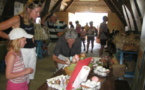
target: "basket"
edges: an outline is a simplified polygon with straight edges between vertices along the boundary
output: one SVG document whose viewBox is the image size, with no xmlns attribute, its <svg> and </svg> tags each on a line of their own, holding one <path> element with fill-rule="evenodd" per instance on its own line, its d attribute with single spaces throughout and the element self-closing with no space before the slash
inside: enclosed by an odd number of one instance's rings
<svg viewBox="0 0 145 90">
<path fill-rule="evenodd" d="M 122 50 L 127 51 L 132 51 L 137 52 L 139 50 L 139 46 L 130 45 L 128 44 L 124 44 Z"/>
<path fill-rule="evenodd" d="M 72 69 L 72 71 L 67 68 L 69 67 L 65 67 L 64 69 L 66 74 L 69 76 L 71 76 L 71 75 L 73 71 Z"/>
<path fill-rule="evenodd" d="M 121 77 L 125 75 L 126 67 L 125 65 L 117 64 L 118 65 L 114 65 L 112 66 L 113 70 L 113 76 L 116 77 Z"/>
<path fill-rule="evenodd" d="M 116 44 L 116 48 L 121 49 L 123 48 L 123 43 L 119 42 L 117 43 Z"/>
</svg>

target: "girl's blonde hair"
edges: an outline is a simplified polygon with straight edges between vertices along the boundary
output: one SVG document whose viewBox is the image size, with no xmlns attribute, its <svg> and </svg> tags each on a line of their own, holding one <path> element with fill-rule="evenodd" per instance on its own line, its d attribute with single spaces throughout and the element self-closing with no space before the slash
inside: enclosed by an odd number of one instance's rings
<svg viewBox="0 0 145 90">
<path fill-rule="evenodd" d="M 17 54 L 20 50 L 21 46 L 20 40 L 23 38 L 25 37 L 20 38 L 15 40 L 10 40 L 8 44 L 8 49 L 7 47 L 8 50 L 13 49 Z"/>
<path fill-rule="evenodd" d="M 34 20 L 33 19 L 29 19 L 28 17 L 29 15 L 28 8 L 32 10 L 39 7 L 43 7 L 42 3 L 39 1 L 28 1 L 25 6 L 23 12 L 21 13 L 23 16 L 23 18 L 24 24 L 29 25 L 32 23 L 34 23 Z"/>
</svg>

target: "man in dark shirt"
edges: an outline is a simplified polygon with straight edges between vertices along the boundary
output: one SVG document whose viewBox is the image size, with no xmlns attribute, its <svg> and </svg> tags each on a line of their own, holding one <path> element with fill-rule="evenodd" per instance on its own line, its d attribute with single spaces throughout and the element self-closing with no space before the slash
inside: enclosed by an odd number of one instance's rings
<svg viewBox="0 0 145 90">
<path fill-rule="evenodd" d="M 53 55 L 53 60 L 57 62 L 58 69 L 60 69 L 66 64 L 68 64 L 66 60 L 66 58 L 71 57 L 69 56 L 74 56 L 76 54 L 80 54 L 81 52 L 81 39 L 79 38 L 77 33 L 76 30 L 72 29 L 68 30 L 67 30 L 64 35 L 60 37 L 55 47 Z"/>
</svg>

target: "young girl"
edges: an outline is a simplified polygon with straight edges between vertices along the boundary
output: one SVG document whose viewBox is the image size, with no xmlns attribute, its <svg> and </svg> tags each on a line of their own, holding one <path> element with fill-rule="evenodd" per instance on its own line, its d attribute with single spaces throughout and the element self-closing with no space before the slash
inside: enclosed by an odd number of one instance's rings
<svg viewBox="0 0 145 90">
<path fill-rule="evenodd" d="M 15 28 L 10 32 L 9 37 L 10 39 L 8 47 L 8 52 L 5 58 L 6 66 L 6 78 L 8 79 L 7 84 L 6 90 L 28 90 L 28 74 L 32 73 L 33 71 L 33 69 L 31 68 L 25 68 L 21 54 L 20 49 L 24 47 L 24 46 L 27 42 L 26 43 L 26 38 L 32 38 L 33 36 L 34 35 L 27 34 L 25 30 L 21 28 Z"/>
</svg>

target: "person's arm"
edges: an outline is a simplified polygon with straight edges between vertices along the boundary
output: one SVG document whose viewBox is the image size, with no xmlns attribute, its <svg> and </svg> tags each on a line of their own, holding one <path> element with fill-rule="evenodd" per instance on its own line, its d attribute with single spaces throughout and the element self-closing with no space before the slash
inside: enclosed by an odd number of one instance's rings
<svg viewBox="0 0 145 90">
<path fill-rule="evenodd" d="M 96 38 L 98 34 L 98 29 L 95 27 L 94 26 L 96 35 L 95 34 Z"/>
<path fill-rule="evenodd" d="M 19 27 L 19 16 L 15 16 L 7 20 L 0 23 L 0 37 L 7 39 L 9 39 L 8 35 L 2 31 L 12 27 Z"/>
<path fill-rule="evenodd" d="M 16 57 L 15 55 L 11 54 L 9 54 L 6 58 L 6 77 L 7 79 L 11 79 L 19 77 L 23 75 L 29 74 L 33 72 L 33 69 L 31 68 L 26 68 L 24 71 L 15 73 L 12 72 L 14 65 Z"/>
<path fill-rule="evenodd" d="M 52 59 L 58 63 L 65 64 L 67 64 L 66 61 L 64 61 L 58 58 L 59 57 L 53 54 L 52 58 L 54 58 Z"/>
<path fill-rule="evenodd" d="M 100 36 L 103 32 L 103 24 L 101 23 L 100 25 L 98 38 L 100 38 Z"/>
</svg>

